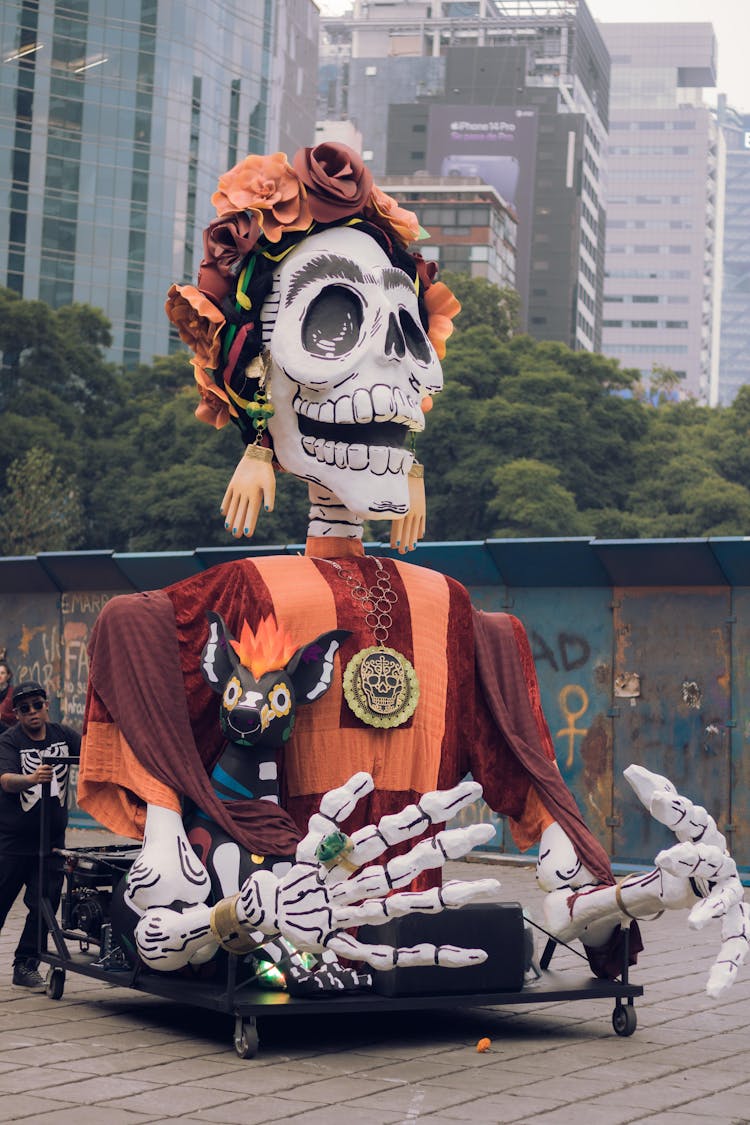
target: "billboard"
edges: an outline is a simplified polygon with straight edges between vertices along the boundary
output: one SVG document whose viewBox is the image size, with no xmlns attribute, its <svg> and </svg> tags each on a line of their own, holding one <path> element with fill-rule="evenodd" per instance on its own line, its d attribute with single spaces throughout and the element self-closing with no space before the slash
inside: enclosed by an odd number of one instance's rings
<svg viewBox="0 0 750 1125">
<path fill-rule="evenodd" d="M 525 319 L 528 295 L 537 139 L 538 111 L 533 108 L 498 106 L 450 105 L 432 105 L 429 112 L 427 160 L 427 171 L 439 177 L 478 177 L 497 190 L 499 194 L 513 209 L 518 221 L 516 275 Z"/>
</svg>

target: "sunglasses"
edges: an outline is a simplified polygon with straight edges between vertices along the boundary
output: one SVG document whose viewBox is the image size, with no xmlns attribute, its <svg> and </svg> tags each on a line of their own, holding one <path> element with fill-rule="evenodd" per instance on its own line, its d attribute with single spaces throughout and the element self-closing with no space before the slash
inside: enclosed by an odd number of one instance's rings
<svg viewBox="0 0 750 1125">
<path fill-rule="evenodd" d="M 33 711 L 38 712 L 42 710 L 47 705 L 45 700 L 37 699 L 30 702 L 20 703 L 15 709 L 21 714 L 26 715 Z"/>
</svg>

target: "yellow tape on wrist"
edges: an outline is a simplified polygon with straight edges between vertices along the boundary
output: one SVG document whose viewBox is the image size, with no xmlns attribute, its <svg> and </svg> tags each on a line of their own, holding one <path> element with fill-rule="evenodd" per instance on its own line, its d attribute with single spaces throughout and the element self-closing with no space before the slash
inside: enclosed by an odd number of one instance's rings
<svg viewBox="0 0 750 1125">
<path fill-rule="evenodd" d="M 240 897 L 239 893 L 233 896 L 223 899 L 212 908 L 209 921 L 211 933 L 221 948 L 231 953 L 242 954 L 250 952 L 258 947 L 258 943 L 252 940 L 248 934 L 240 927 L 236 912 L 236 903 Z"/>
</svg>

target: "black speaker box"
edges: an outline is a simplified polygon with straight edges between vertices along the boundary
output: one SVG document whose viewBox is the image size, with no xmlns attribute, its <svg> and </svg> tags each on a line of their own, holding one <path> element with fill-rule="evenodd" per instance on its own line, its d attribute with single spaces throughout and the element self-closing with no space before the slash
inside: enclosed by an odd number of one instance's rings
<svg viewBox="0 0 750 1125">
<path fill-rule="evenodd" d="M 357 936 L 360 941 L 369 944 L 382 944 L 405 948 L 424 943 L 484 949 L 489 957 L 481 964 L 458 968 L 432 966 L 394 968 L 388 971 L 372 970 L 374 993 L 385 996 L 404 996 L 481 993 L 518 991 L 523 987 L 525 970 L 531 961 L 530 944 L 520 903 L 470 904 L 460 909 L 444 911 L 435 915 L 413 914 L 394 919 L 382 925 L 360 927 Z"/>
</svg>

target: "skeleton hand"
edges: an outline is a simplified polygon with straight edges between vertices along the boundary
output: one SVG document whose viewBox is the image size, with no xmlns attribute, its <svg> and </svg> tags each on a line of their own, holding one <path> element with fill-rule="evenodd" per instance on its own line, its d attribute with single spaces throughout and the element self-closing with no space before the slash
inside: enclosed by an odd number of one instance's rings
<svg viewBox="0 0 750 1125">
<path fill-rule="evenodd" d="M 210 878 L 194 852 L 186 836 L 181 816 L 178 812 L 149 804 L 147 808 L 146 822 L 142 849 L 128 873 L 125 901 L 139 914 L 152 907 L 166 907 L 177 901 L 192 904 L 204 902 L 210 890 Z"/>
<path fill-rule="evenodd" d="M 554 891 L 546 897 L 544 907 L 545 927 L 562 942 L 578 937 L 593 948 L 606 942 L 615 924 L 670 909 L 691 908 L 687 923 L 692 929 L 700 929 L 713 919 L 722 918 L 722 945 L 708 979 L 707 993 L 715 999 L 733 982 L 750 946 L 750 910 L 743 900 L 743 890 L 734 862 L 726 849 L 726 842 L 708 812 L 679 794 L 670 781 L 639 766 L 632 765 L 625 770 L 625 776 L 641 801 L 654 817 L 674 832 L 679 843 L 657 854 L 655 869 L 644 874 L 628 876 L 617 886 L 593 886 L 571 896 L 570 889 Z"/>
<path fill-rule="evenodd" d="M 414 549 L 418 541 L 424 537 L 426 522 L 426 505 L 423 475 L 414 475 L 414 466 L 408 477 L 409 505 L 409 510 L 405 516 L 392 522 L 390 540 L 390 547 L 402 554 Z"/>
<path fill-rule="evenodd" d="M 267 871 L 255 872 L 243 885 L 235 910 L 242 927 L 269 935 L 279 933 L 298 949 L 314 952 L 325 950 L 381 968 L 391 968 L 396 964 L 462 966 L 485 961 L 485 951 L 424 944 L 408 949 L 366 945 L 342 931 L 349 926 L 380 923 L 410 912 L 434 913 L 495 896 L 499 885 L 495 880 L 455 881 L 426 892 L 389 893 L 409 884 L 419 872 L 444 865 L 446 860 L 459 858 L 494 835 L 492 825 L 475 825 L 468 828 L 442 831 L 382 866 L 367 866 L 351 879 L 350 874 L 383 853 L 392 844 L 418 836 L 435 823 L 443 823 L 481 795 L 481 786 L 467 781 L 450 790 L 425 794 L 418 803 L 355 832 L 349 840 L 340 833 L 340 826 L 361 798 L 373 790 L 373 781 L 369 774 L 360 773 L 322 798 L 320 812 L 310 819 L 308 833 L 298 846 L 295 866 L 280 880 Z M 318 857 L 339 846 L 340 850 L 328 860 Z"/>
<path fill-rule="evenodd" d="M 262 502 L 266 511 L 273 511 L 275 500 L 275 478 L 271 462 L 248 456 L 246 452 L 238 463 L 221 503 L 220 511 L 225 517 L 225 526 L 235 538 L 249 537 L 253 536 Z"/>
<path fill-rule="evenodd" d="M 189 964 L 196 965 L 203 963 L 215 955 L 219 946 L 210 931 L 211 907 L 199 903 L 180 912 L 167 908 L 154 908 L 146 911 L 135 928 L 135 937 L 139 955 L 150 967 L 160 971 L 173 971 Z"/>
<path fill-rule="evenodd" d="M 660 871 L 688 883 L 700 896 L 688 914 L 688 927 L 700 930 L 712 920 L 721 919 L 721 947 L 709 975 L 706 990 L 709 996 L 716 999 L 733 983 L 750 947 L 750 909 L 744 901 L 744 891 L 734 862 L 727 849 L 725 838 L 706 809 L 679 795 L 671 781 L 632 764 L 625 772 L 625 776 L 642 802 L 658 821 L 674 831 L 679 843 L 657 854 L 655 862 Z"/>
</svg>

